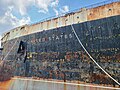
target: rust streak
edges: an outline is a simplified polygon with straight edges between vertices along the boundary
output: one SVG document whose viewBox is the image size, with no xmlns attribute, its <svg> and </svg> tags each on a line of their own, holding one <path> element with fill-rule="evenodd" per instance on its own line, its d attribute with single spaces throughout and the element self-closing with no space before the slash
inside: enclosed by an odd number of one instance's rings
<svg viewBox="0 0 120 90">
<path fill-rule="evenodd" d="M 7 80 L 9 81 L 0 82 L 0 90 L 8 90 L 9 89 L 12 82 L 12 80 Z"/>
</svg>

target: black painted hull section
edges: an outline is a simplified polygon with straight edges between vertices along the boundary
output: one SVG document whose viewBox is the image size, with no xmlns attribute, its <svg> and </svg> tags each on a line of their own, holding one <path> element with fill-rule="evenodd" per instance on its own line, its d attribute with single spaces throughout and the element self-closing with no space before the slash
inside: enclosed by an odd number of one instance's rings
<svg viewBox="0 0 120 90">
<path fill-rule="evenodd" d="M 67 80 L 78 80 L 86 82 L 103 83 L 112 83 L 108 77 L 106 79 L 106 75 L 92 62 L 79 43 L 74 34 L 72 30 L 71 26 L 67 26 L 63 27 L 44 31 L 28 35 L 21 37 L 19 37 L 18 42 L 15 46 L 13 50 L 11 52 L 9 56 L 8 54 L 7 60 L 14 60 L 10 64 L 14 62 L 13 66 L 11 67 L 15 70 L 14 75 L 23 76 L 28 76 L 32 77 L 32 76 L 44 78 L 62 79 Z M 119 81 L 120 75 L 120 69 L 119 71 L 120 65 L 120 16 L 115 16 L 111 17 L 82 23 L 74 24 L 73 26 L 82 43 L 95 60 L 109 73 L 113 76 Z M 3 57 L 5 56 L 8 51 L 9 51 L 16 39 L 8 41 L 7 40 L 7 44 L 5 44 L 3 52 Z M 24 42 L 25 49 L 27 54 L 26 57 L 18 52 L 18 50 L 20 45 L 20 41 Z M 103 77 L 104 81 L 98 77 L 102 76 L 103 74 L 104 75 Z M 91 75 L 94 78 L 90 79 Z"/>
</svg>

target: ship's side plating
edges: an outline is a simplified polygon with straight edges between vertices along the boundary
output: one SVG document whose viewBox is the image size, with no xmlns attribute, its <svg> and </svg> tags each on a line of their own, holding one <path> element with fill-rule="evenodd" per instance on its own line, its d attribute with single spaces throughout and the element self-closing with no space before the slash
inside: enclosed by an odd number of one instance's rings
<svg viewBox="0 0 120 90">
<path fill-rule="evenodd" d="M 2 40 L 3 48 L 3 58 L 11 48 L 16 41 L 17 39 L 17 42 L 15 46 L 11 51 L 11 52 L 6 59 L 9 60 L 13 60 L 14 62 L 15 63 L 10 62 L 7 63 L 11 64 L 12 63 L 12 67 L 13 67 L 15 72 L 13 73 L 14 75 L 23 76 L 32 76 L 44 78 L 49 78 L 67 80 L 78 80 L 86 82 L 103 83 L 107 84 L 110 83 L 114 83 L 93 63 L 92 62 L 80 45 L 77 40 L 72 30 L 71 25 L 72 24 L 76 31 L 83 44 L 85 47 L 100 65 L 108 72 L 120 82 L 120 68 L 120 14 L 120 2 L 114 2 L 106 5 L 88 9 L 84 8 L 77 12 L 68 14 L 67 15 L 56 18 L 42 22 L 32 25 L 27 25 L 20 27 L 17 28 L 9 32 L 5 33 Z"/>
</svg>

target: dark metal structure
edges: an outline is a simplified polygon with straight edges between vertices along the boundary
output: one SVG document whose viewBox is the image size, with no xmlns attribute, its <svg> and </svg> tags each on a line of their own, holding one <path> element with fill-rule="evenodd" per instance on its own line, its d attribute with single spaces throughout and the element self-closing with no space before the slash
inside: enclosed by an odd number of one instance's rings
<svg viewBox="0 0 120 90">
<path fill-rule="evenodd" d="M 13 44 L 17 39 L 17 42 L 14 48 L 11 52 L 7 57 L 7 63 L 10 64 L 14 72 L 13 71 L 13 76 L 18 76 L 37 77 L 42 78 L 64 80 L 64 81 L 69 80 L 75 80 L 83 82 L 102 84 L 113 84 L 113 81 L 100 70 L 90 59 L 80 45 L 77 40 L 74 34 L 70 25 L 66 25 L 66 26 L 56 28 L 48 30 L 43 30 L 43 31 L 30 34 L 13 39 L 7 41 L 2 43 L 3 47 L 3 57 L 5 56 L 10 49 Z M 102 18 L 74 24 L 73 25 L 77 33 L 83 44 L 88 51 L 97 62 L 111 75 L 117 80 L 120 82 L 120 15 L 115 15 L 117 16 L 111 16 L 106 18 Z"/>
</svg>

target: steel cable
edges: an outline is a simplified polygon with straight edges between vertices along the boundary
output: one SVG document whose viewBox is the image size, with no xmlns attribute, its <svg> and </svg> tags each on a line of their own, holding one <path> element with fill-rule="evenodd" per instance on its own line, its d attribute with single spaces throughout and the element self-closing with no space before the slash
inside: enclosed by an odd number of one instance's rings
<svg viewBox="0 0 120 90">
<path fill-rule="evenodd" d="M 90 58 L 102 71 L 110 78 L 120 86 L 120 83 L 115 79 L 108 73 L 99 65 L 96 61 L 90 54 L 84 46 L 78 36 L 73 26 L 73 24 L 71 24 L 71 29 L 72 27 L 73 32 L 75 35 L 79 43 L 87 54 Z"/>
</svg>

